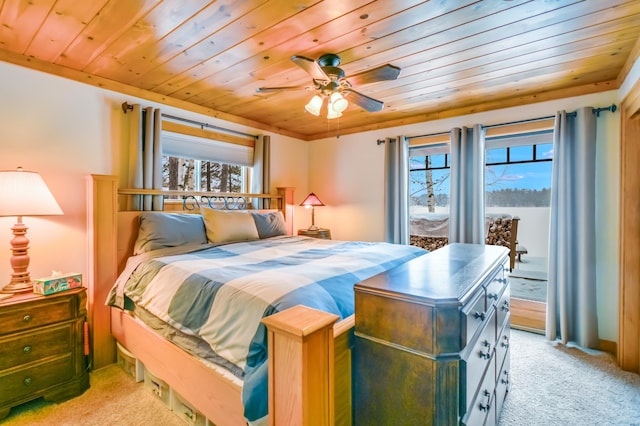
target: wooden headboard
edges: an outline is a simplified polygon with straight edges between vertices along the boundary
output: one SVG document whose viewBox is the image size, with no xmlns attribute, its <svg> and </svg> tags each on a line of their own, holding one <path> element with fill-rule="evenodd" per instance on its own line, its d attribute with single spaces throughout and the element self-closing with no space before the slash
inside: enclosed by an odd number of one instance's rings
<svg viewBox="0 0 640 426">
<path fill-rule="evenodd" d="M 127 211 L 119 206 L 125 206 L 127 195 L 185 195 L 185 192 L 130 189 L 118 189 L 118 177 L 111 175 L 89 175 L 87 179 L 87 233 L 89 242 L 88 257 L 88 278 L 86 283 L 88 296 L 88 318 L 91 334 L 91 346 L 92 368 L 100 368 L 116 361 L 116 345 L 110 331 L 110 311 L 105 302 L 109 293 L 126 261 L 133 251 L 133 246 L 137 237 L 139 211 Z M 247 199 L 269 199 L 277 205 L 277 209 L 260 209 L 256 211 L 270 211 L 279 210 L 283 213 L 288 234 L 293 235 L 294 189 L 290 187 L 278 187 L 278 194 L 246 194 L 242 193 L 224 194 L 233 197 L 243 197 Z M 179 204 L 167 204 L 167 211 L 199 213 L 199 210 L 183 210 Z M 186 193 L 197 198 L 204 196 L 219 197 L 220 194 L 201 192 Z"/>
</svg>

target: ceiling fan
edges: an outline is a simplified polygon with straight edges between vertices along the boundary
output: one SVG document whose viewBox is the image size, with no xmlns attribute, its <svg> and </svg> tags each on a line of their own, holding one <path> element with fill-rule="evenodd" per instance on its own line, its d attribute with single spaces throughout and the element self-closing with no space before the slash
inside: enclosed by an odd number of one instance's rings
<svg viewBox="0 0 640 426">
<path fill-rule="evenodd" d="M 339 117 L 348 105 L 347 98 L 369 112 L 381 111 L 385 103 L 365 95 L 353 89 L 352 84 L 357 85 L 397 79 L 401 69 L 395 66 L 387 64 L 349 76 L 348 81 L 345 72 L 339 67 L 341 60 L 337 54 L 323 54 L 317 61 L 298 55 L 291 56 L 291 60 L 309 74 L 313 80 L 313 86 L 263 87 L 257 89 L 257 93 L 266 93 L 285 90 L 318 90 L 319 94 L 315 95 L 305 107 L 307 111 L 318 116 L 326 97 L 329 101 L 327 105 L 328 109 L 328 118 L 334 118 Z"/>
</svg>

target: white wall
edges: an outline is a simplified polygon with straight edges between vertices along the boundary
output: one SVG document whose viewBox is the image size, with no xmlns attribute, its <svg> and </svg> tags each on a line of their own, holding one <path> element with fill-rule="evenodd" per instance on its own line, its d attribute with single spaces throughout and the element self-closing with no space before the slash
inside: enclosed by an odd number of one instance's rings
<svg viewBox="0 0 640 426">
<path fill-rule="evenodd" d="M 311 142 L 309 153 L 309 186 L 328 206 L 316 209 L 316 223 L 331 230 L 333 238 L 349 240 L 382 241 L 384 237 L 384 193 L 383 189 L 384 167 L 384 145 L 377 145 L 376 140 L 400 135 L 413 136 L 447 131 L 454 127 L 471 126 L 477 123 L 489 125 L 554 115 L 557 110 L 571 111 L 584 106 L 604 107 L 615 103 L 619 105 L 619 98 L 616 90 L 602 93 L 539 103 L 530 105 L 439 120 L 389 129 L 320 140 Z M 598 292 L 599 331 L 601 339 L 617 341 L 618 250 L 619 170 L 620 113 L 603 112 L 598 121 L 597 150 L 598 200 L 597 220 Z"/>
<path fill-rule="evenodd" d="M 127 153 L 121 149 L 128 137 L 129 116 L 123 114 L 121 104 L 125 102 L 162 107 L 164 111 L 174 115 L 255 134 L 261 131 L 219 121 L 213 118 L 155 104 L 150 102 L 6 63 L 0 62 L 0 170 L 14 169 L 18 166 L 40 173 L 64 212 L 64 216 L 38 217 L 25 217 L 23 221 L 29 229 L 31 263 L 29 269 L 32 278 L 48 276 L 53 269 L 65 272 L 79 272 L 87 277 L 86 178 L 89 174 L 119 174 L 121 158 Z M 296 186 L 296 199 L 299 204 L 307 192 L 307 144 L 293 138 L 272 134 L 272 186 Z M 4 256 L 0 256 L 0 287 L 9 282 L 11 271 L 9 262 L 11 230 L 16 218 L 0 217 L 0 248 L 4 243 Z"/>
</svg>

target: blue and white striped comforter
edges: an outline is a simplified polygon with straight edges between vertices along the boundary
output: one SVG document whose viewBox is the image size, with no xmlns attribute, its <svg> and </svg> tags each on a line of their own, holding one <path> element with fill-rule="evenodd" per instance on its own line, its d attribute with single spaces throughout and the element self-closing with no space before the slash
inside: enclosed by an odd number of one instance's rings
<svg viewBox="0 0 640 426">
<path fill-rule="evenodd" d="M 141 307 L 184 333 L 196 336 L 206 341 L 223 365 L 244 380 L 243 395 L 247 419 L 254 420 L 266 415 L 266 364 L 267 352 L 266 329 L 261 323 L 261 318 L 300 304 L 338 315 L 343 319 L 354 312 L 353 284 L 426 253 L 423 249 L 411 246 L 382 243 L 333 241 L 303 237 L 284 236 L 249 242 L 228 244 L 179 254 L 160 253 L 160 257 L 147 256 L 147 260 L 137 260 L 125 270 L 114 287 L 108 303 L 123 307 L 124 295 Z"/>
</svg>

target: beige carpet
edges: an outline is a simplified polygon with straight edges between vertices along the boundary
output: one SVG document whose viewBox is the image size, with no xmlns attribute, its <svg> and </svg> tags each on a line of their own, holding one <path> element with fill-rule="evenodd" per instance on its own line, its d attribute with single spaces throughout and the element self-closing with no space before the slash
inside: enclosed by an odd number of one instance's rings
<svg viewBox="0 0 640 426">
<path fill-rule="evenodd" d="M 616 367 L 614 358 L 608 354 L 596 351 L 586 351 L 546 341 L 543 336 L 512 329 L 511 348 L 511 390 L 506 400 L 500 422 L 500 426 L 608 425 L 640 425 L 640 375 L 622 371 Z M 37 401 L 12 409 L 10 414 L 4 421 L 0 421 L 4 425 L 67 425 L 71 426 L 86 425 L 150 425 L 185 426 L 184 422 L 164 406 L 151 392 L 114 364 L 91 374 L 91 388 L 81 396 L 60 404 L 53 404 Z"/>
<path fill-rule="evenodd" d="M 39 399 L 12 409 L 9 415 L 4 420 L 0 420 L 0 424 L 8 426 L 40 425 L 47 426 L 80 426 L 107 425 L 138 426 L 142 425 L 185 426 L 185 422 L 179 418 L 172 412 L 141 383 L 137 383 L 118 366 L 114 364 L 92 372 L 90 376 L 91 387 L 79 397 L 57 404 L 49 403 Z"/>
</svg>

